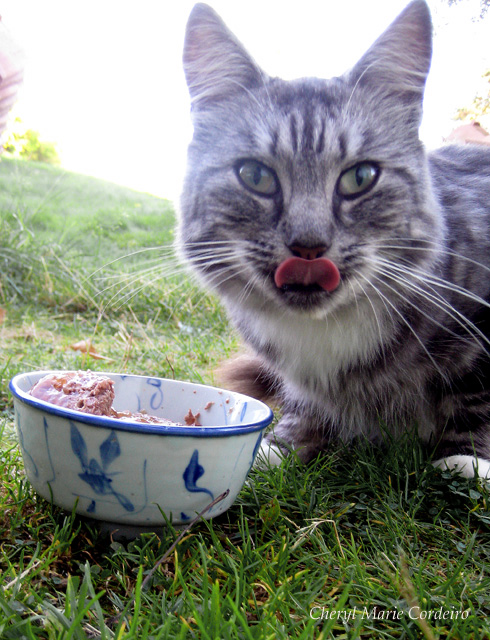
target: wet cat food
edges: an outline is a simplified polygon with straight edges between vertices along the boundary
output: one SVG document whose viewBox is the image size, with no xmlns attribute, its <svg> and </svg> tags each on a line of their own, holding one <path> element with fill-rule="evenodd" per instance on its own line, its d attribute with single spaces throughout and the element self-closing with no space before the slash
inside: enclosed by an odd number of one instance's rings
<svg viewBox="0 0 490 640">
<path fill-rule="evenodd" d="M 182 424 L 167 419 L 154 416 L 142 412 L 116 411 L 112 406 L 115 395 L 113 381 L 108 377 L 97 375 L 90 371 L 79 371 L 56 374 L 49 374 L 38 381 L 29 392 L 32 396 L 57 406 L 97 416 L 105 416 L 122 420 L 138 422 L 148 424 L 156 424 L 170 426 L 178 426 Z M 197 424 L 197 422 L 189 422 L 186 416 L 186 424 Z"/>
</svg>

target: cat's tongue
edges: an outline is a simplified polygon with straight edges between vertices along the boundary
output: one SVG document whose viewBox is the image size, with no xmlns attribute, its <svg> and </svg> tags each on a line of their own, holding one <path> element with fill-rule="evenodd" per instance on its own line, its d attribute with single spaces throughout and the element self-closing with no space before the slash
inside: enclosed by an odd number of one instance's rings
<svg viewBox="0 0 490 640">
<path fill-rule="evenodd" d="M 330 260 L 326 258 L 319 258 L 311 260 L 295 257 L 291 257 L 280 264 L 275 273 L 274 280 L 277 287 L 280 288 L 285 285 L 294 284 L 307 286 L 313 284 L 317 284 L 325 290 L 330 292 L 334 290 L 338 287 L 340 280 L 340 274 L 335 264 Z"/>
</svg>

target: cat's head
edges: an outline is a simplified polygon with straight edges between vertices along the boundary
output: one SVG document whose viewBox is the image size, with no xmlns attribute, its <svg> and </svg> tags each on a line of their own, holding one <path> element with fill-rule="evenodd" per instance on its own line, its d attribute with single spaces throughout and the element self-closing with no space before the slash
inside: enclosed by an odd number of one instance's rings
<svg viewBox="0 0 490 640">
<path fill-rule="evenodd" d="M 436 241 L 440 225 L 430 193 L 426 157 L 418 136 L 424 88 L 431 57 L 431 19 L 424 0 L 414 0 L 351 70 L 341 77 L 328 80 L 312 78 L 288 82 L 266 75 L 209 6 L 198 4 L 189 17 L 185 43 L 184 66 L 192 102 L 194 136 L 188 151 L 188 169 L 182 197 L 179 241 L 184 254 L 204 280 L 233 304 L 323 315 L 341 305 L 356 304 L 369 287 L 389 286 L 378 264 L 380 259 L 411 261 L 419 266 L 432 259 L 430 249 L 420 251 L 420 244 L 428 238 Z"/>
</svg>

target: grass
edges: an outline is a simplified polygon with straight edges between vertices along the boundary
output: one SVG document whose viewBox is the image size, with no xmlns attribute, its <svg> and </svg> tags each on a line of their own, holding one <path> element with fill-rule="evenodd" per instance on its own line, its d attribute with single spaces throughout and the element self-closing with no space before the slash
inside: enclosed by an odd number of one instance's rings
<svg viewBox="0 0 490 640">
<path fill-rule="evenodd" d="M 26 479 L 14 431 L 8 381 L 16 372 L 40 368 L 86 368 L 144 373 L 213 383 L 213 368 L 239 346 L 216 299 L 202 293 L 179 270 L 167 249 L 155 249 L 119 259 L 126 254 L 173 242 L 174 216 L 171 206 L 165 201 L 51 167 L 5 160 L 0 163 L 0 261 L 1 273 L 0 308 L 6 313 L 0 328 L 0 476 L 0 637 L 55 640 L 110 638 L 143 640 L 162 638 L 246 639 L 305 638 L 490 638 L 489 614 L 490 508 L 488 489 L 478 480 L 470 481 L 433 469 L 411 434 L 395 446 L 390 442 L 382 452 L 366 446 L 348 450 L 338 446 L 306 467 L 291 457 L 278 468 L 253 470 L 235 504 L 223 516 L 193 525 L 143 587 L 143 581 L 180 535 L 171 525 L 127 543 L 103 536 L 96 526 L 37 497 Z M 70 348 L 81 339 L 90 339 L 104 360 L 94 360 Z"/>
</svg>

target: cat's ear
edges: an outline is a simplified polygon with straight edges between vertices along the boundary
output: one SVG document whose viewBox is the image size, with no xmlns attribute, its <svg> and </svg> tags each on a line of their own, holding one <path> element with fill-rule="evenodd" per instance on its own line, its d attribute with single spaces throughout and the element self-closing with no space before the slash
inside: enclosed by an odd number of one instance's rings
<svg viewBox="0 0 490 640">
<path fill-rule="evenodd" d="M 212 8 L 200 2 L 193 8 L 188 21 L 185 38 L 183 59 L 185 74 L 194 109 L 200 109 L 228 97 L 235 92 L 249 89 L 261 85 L 264 80 L 264 74 L 234 35 Z"/>
<path fill-rule="evenodd" d="M 361 59 L 351 72 L 353 82 L 368 85 L 377 93 L 390 95 L 401 93 L 421 99 L 430 65 L 432 53 L 432 25 L 430 13 L 425 0 L 413 0 L 378 39 Z"/>
</svg>

